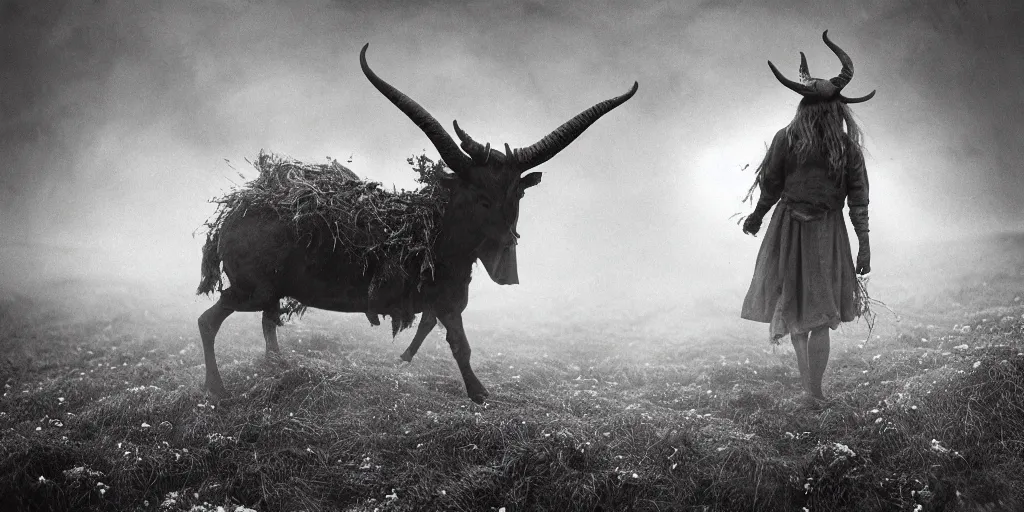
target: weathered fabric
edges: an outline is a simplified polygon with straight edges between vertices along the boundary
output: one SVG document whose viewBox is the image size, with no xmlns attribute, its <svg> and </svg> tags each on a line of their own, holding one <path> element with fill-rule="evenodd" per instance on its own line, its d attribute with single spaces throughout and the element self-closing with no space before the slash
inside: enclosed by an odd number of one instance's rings
<svg viewBox="0 0 1024 512">
<path fill-rule="evenodd" d="M 857 283 L 849 237 L 843 217 L 843 200 L 847 200 L 852 209 L 868 206 L 868 183 L 862 155 L 856 153 L 842 177 L 829 176 L 827 164 L 823 157 L 810 157 L 800 163 L 789 149 L 784 130 L 779 130 L 765 158 L 758 209 L 765 210 L 778 203 L 763 237 L 752 280 L 741 311 L 741 318 L 770 324 L 770 336 L 773 342 L 788 334 L 804 333 L 826 326 L 833 329 L 856 318 Z"/>
</svg>

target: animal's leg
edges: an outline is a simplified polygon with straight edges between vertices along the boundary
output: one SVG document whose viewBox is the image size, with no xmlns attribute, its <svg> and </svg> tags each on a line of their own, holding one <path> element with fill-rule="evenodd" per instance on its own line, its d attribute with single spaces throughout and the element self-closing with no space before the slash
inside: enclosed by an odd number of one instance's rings
<svg viewBox="0 0 1024 512">
<path fill-rule="evenodd" d="M 406 350 L 400 357 L 403 361 L 410 362 L 418 351 L 422 343 L 435 326 L 437 322 L 437 317 L 433 312 L 425 311 L 423 313 L 415 335 L 412 341 Z"/>
<path fill-rule="evenodd" d="M 470 364 L 471 349 L 463 327 L 461 312 L 439 315 L 439 319 L 447 331 L 447 340 L 462 375 L 469 396 L 475 403 L 482 403 L 489 394 L 474 374 Z"/>
<path fill-rule="evenodd" d="M 810 374 L 808 362 L 808 333 L 801 333 L 799 334 L 791 334 L 791 340 L 796 353 L 801 382 L 801 385 L 805 393 L 810 394 L 810 382 L 809 378 Z"/>
<path fill-rule="evenodd" d="M 276 354 L 280 353 L 276 332 L 280 322 L 280 314 L 277 310 L 263 310 L 262 321 L 262 327 L 266 345 L 266 351 L 267 355 Z"/>
<path fill-rule="evenodd" d="M 214 345 L 216 335 L 225 319 L 234 311 L 223 305 L 223 297 L 199 317 L 198 324 L 203 345 L 206 370 L 205 388 L 217 398 L 223 398 L 227 396 L 227 392 L 223 384 L 218 368 L 215 356 Z"/>
<path fill-rule="evenodd" d="M 821 400 L 825 399 L 822 388 L 823 377 L 827 366 L 830 352 L 830 338 L 829 327 L 825 326 L 815 330 L 810 333 L 810 339 L 807 346 L 809 373 L 809 392 L 813 397 Z"/>
</svg>

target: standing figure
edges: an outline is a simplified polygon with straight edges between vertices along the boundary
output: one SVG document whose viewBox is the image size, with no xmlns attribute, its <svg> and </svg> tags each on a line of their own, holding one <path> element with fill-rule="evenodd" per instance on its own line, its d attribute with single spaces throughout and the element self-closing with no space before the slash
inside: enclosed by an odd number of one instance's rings
<svg viewBox="0 0 1024 512">
<path fill-rule="evenodd" d="M 853 77 L 853 63 L 846 53 L 830 41 L 825 30 L 823 40 L 842 62 L 842 72 L 833 79 L 811 78 L 805 56 L 801 51 L 800 82 L 789 80 L 769 61 L 769 68 L 780 82 L 803 97 L 790 124 L 777 132 L 757 173 L 756 184 L 761 190 L 755 210 L 743 222 L 743 232 L 754 236 L 759 230 L 764 216 L 777 203 L 759 251 L 751 284 L 743 304 L 741 318 L 770 324 L 770 339 L 774 343 L 789 334 L 796 353 L 802 384 L 809 402 L 816 404 L 823 399 L 822 382 L 830 351 L 830 330 L 857 318 L 858 284 L 856 275 L 870 273 L 870 254 L 868 220 L 868 181 L 862 148 L 861 133 L 847 104 L 868 101 L 875 92 L 859 98 L 848 98 L 839 93 Z M 854 265 L 849 237 L 842 213 L 844 200 L 848 203 L 850 219 L 858 239 L 858 254 Z"/>
</svg>

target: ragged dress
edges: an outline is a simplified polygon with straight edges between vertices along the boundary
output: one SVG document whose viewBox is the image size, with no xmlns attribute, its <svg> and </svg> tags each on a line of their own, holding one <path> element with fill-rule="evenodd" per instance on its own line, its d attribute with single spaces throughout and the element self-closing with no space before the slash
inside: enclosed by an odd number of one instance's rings
<svg viewBox="0 0 1024 512">
<path fill-rule="evenodd" d="M 843 214 L 843 201 L 847 201 L 850 208 L 866 209 L 868 202 L 868 181 L 862 153 L 852 144 L 847 166 L 842 176 L 830 177 L 825 155 L 808 155 L 802 163 L 792 151 L 784 128 L 776 134 L 764 160 L 757 210 L 763 214 L 776 205 L 758 254 L 753 277 L 742 307 L 741 318 L 770 324 L 770 340 L 776 342 L 785 335 L 806 333 L 825 326 L 835 330 L 841 322 L 853 321 L 857 315 L 857 280 L 849 238 Z"/>
</svg>

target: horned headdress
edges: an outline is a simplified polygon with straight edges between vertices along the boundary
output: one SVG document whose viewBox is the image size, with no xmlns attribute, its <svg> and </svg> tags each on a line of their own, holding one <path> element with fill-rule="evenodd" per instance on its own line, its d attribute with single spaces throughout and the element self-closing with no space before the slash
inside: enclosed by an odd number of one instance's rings
<svg viewBox="0 0 1024 512">
<path fill-rule="evenodd" d="M 822 36 L 824 42 L 838 57 L 842 65 L 842 69 L 839 75 L 830 79 L 814 78 L 810 76 L 806 59 L 804 53 L 800 52 L 801 60 L 799 70 L 801 82 L 796 82 L 787 78 L 781 74 L 772 62 L 768 60 L 768 65 L 775 76 L 783 85 L 806 98 L 821 101 L 837 100 L 846 103 L 860 103 L 870 99 L 876 94 L 874 90 L 865 96 L 854 98 L 850 98 L 841 94 L 841 90 L 851 81 L 854 71 L 852 60 L 843 50 L 829 40 L 826 29 Z"/>
</svg>

